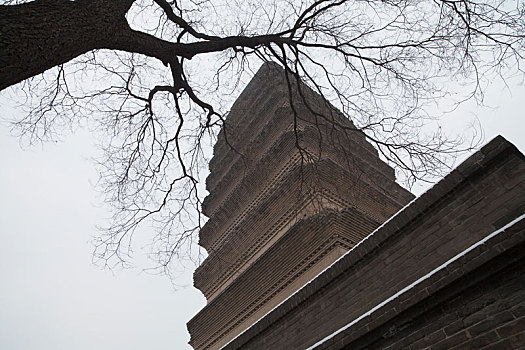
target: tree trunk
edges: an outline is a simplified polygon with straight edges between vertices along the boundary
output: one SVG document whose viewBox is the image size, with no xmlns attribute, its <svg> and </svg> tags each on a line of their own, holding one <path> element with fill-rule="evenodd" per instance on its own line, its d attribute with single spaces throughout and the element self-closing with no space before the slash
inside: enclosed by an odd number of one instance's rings
<svg viewBox="0 0 525 350">
<path fill-rule="evenodd" d="M 0 6 L 0 90 L 43 72 L 58 65 L 65 63 L 78 56 L 94 49 L 108 47 L 115 34 L 122 30 L 130 31 L 125 15 L 134 0 L 79 0 L 75 1 L 61 0 L 37 0 L 32 2 L 20 5 L 6 5 Z"/>
<path fill-rule="evenodd" d="M 221 51 L 231 47 L 240 46 L 253 48 L 271 43 L 286 43 L 288 39 L 282 38 L 277 35 L 243 36 L 234 36 L 188 43 L 179 43 L 169 42 L 145 33 L 132 30 L 124 17 L 135 0 L 34 0 L 36 1 L 20 5 L 0 5 L 0 90 L 43 72 L 58 65 L 65 63 L 78 56 L 95 49 L 112 49 L 142 54 L 162 60 L 166 64 L 171 62 L 176 55 L 191 59 L 195 54 Z"/>
</svg>

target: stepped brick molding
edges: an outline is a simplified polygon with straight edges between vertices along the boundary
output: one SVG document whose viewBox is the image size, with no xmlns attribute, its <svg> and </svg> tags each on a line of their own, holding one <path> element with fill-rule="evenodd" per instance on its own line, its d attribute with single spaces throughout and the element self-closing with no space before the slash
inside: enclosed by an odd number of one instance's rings
<svg viewBox="0 0 525 350">
<path fill-rule="evenodd" d="M 208 195 L 203 204 L 203 212 L 210 218 L 200 233 L 200 243 L 210 254 L 194 274 L 194 283 L 206 296 L 208 303 L 188 324 L 191 337 L 190 344 L 196 349 L 217 349 L 227 343 L 350 249 L 412 199 L 413 195 L 395 183 L 394 170 L 380 159 L 375 149 L 365 139 L 365 135 L 330 105 L 305 86 L 300 86 L 307 103 L 298 98 L 297 86 L 292 87 L 294 102 L 292 109 L 284 72 L 274 64 L 264 64 L 234 104 L 216 144 L 207 182 Z"/>
</svg>

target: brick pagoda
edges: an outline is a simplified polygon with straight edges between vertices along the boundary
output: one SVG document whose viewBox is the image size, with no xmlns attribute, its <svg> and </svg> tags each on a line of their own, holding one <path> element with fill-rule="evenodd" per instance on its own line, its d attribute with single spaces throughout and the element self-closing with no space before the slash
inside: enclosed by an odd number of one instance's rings
<svg viewBox="0 0 525 350">
<path fill-rule="evenodd" d="M 305 86 L 291 88 L 294 101 L 292 107 L 284 71 L 273 63 L 263 65 L 234 104 L 216 144 L 207 182 L 208 196 L 204 201 L 202 211 L 210 218 L 200 233 L 200 244 L 210 253 L 194 274 L 194 284 L 207 297 L 207 305 L 187 324 L 191 337 L 190 344 L 196 349 L 219 349 L 257 321 L 330 265 L 411 200 L 414 196 L 396 183 L 393 169 L 380 159 L 376 150 L 366 141 L 363 133 L 331 106 Z"/>
</svg>

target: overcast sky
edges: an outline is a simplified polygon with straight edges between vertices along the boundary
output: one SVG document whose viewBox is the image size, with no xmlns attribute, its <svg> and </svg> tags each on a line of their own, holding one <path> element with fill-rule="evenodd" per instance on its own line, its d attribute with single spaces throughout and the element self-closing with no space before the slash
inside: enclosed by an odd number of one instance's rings
<svg viewBox="0 0 525 350">
<path fill-rule="evenodd" d="M 88 133 L 80 131 L 61 142 L 23 150 L 4 124 L 0 128 L 0 302 L 0 348 L 13 350 L 106 349 L 186 349 L 189 338 L 185 324 L 206 303 L 202 294 L 191 286 L 191 271 L 187 271 L 177 282 L 181 286 L 175 292 L 167 279 L 142 273 L 138 270 L 107 272 L 91 266 L 92 247 L 89 242 L 97 224 L 101 224 L 108 215 L 91 184 L 96 181 L 96 172 L 89 160 L 94 154 L 93 141 Z M 485 102 L 497 109 L 481 109 L 469 104 L 447 117 L 447 127 L 453 130 L 460 129 L 476 114 L 485 129 L 487 141 L 499 133 L 525 151 L 525 87 L 513 84 L 511 94 L 499 84 L 491 87 Z M 421 192 L 426 187 L 418 187 L 416 192 Z M 9 112 L 3 109 L 3 117 Z"/>
</svg>

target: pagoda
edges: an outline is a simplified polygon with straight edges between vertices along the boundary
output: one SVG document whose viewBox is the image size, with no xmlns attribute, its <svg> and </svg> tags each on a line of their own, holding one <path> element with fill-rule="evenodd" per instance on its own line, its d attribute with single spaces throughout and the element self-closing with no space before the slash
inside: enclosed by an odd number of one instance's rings
<svg viewBox="0 0 525 350">
<path fill-rule="evenodd" d="M 200 244 L 209 254 L 194 273 L 194 284 L 206 297 L 207 305 L 189 321 L 190 343 L 195 349 L 219 349 L 255 323 L 328 267 L 411 200 L 414 196 L 395 182 L 394 170 L 379 158 L 377 150 L 366 140 L 364 133 L 321 97 L 303 84 L 291 83 L 282 68 L 274 63 L 266 63 L 259 70 L 233 105 L 215 146 L 206 183 L 209 194 L 203 203 L 202 210 L 209 219 L 200 232 Z"/>
</svg>

